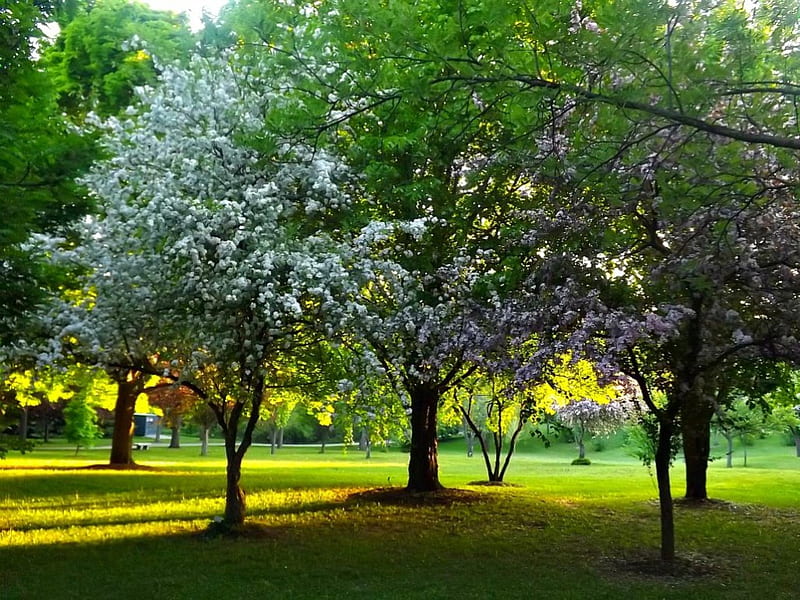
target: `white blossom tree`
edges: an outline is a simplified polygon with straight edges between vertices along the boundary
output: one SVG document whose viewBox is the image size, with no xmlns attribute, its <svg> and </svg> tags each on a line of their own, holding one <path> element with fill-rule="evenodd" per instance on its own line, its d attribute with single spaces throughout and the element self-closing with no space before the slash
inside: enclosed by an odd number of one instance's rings
<svg viewBox="0 0 800 600">
<path fill-rule="evenodd" d="M 242 459 L 249 448 L 263 398 L 273 376 L 297 348 L 315 344 L 328 317 L 351 281 L 346 266 L 346 247 L 334 239 L 337 214 L 348 205 L 348 195 L 341 185 L 348 172 L 331 154 L 274 136 L 265 124 L 284 107 L 280 88 L 287 83 L 272 73 L 267 62 L 247 64 L 231 55 L 212 59 L 195 56 L 186 68 L 165 65 L 157 88 L 140 90 L 140 107 L 130 109 L 125 117 L 98 124 L 106 131 L 102 142 L 108 158 L 96 165 L 84 181 L 102 209 L 99 216 L 85 223 L 84 243 L 69 255 L 88 269 L 85 291 L 60 339 L 72 337 L 101 364 L 134 374 L 161 373 L 197 392 L 213 409 L 225 438 L 228 471 L 224 526 L 240 526 L 245 516 L 244 494 L 239 485 Z M 236 439 L 241 421 L 245 423 L 241 439 Z"/>
</svg>

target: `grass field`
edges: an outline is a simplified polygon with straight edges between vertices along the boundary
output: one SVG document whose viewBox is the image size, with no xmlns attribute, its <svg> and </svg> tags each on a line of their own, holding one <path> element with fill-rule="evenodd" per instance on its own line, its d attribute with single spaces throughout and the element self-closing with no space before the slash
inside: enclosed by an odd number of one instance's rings
<svg viewBox="0 0 800 600">
<path fill-rule="evenodd" d="M 266 448 L 253 448 L 245 461 L 242 484 L 248 492 L 249 527 L 237 540 L 203 535 L 209 520 L 223 511 L 224 460 L 221 447 L 200 458 L 196 446 L 175 450 L 156 448 L 136 453 L 137 460 L 154 470 L 113 471 L 82 468 L 107 461 L 108 450 L 82 451 L 78 457 L 65 450 L 41 449 L 27 456 L 12 455 L 0 463 L 0 599 L 184 599 L 226 598 L 337 599 L 637 598 L 648 599 L 792 599 L 800 597 L 800 461 L 789 448 L 767 440 L 748 450 L 748 467 L 725 468 L 722 460 L 710 464 L 709 493 L 728 502 L 701 508 L 678 507 L 676 515 L 678 549 L 686 574 L 651 574 L 641 563 L 657 554 L 658 518 L 654 484 L 646 470 L 618 448 L 590 455 L 594 462 L 589 468 L 569 465 L 575 449 L 562 443 L 546 450 L 530 441 L 514 460 L 506 479 L 516 487 L 489 487 L 470 484 L 485 477 L 480 457 L 465 458 L 462 441 L 441 445 L 441 474 L 444 485 L 465 491 L 406 503 L 362 494 L 366 489 L 404 484 L 407 454 L 376 451 L 368 462 L 361 453 L 333 448 L 323 455 L 315 448 L 285 448 L 272 457 Z M 676 497 L 681 494 L 682 468 L 672 470 Z"/>
</svg>

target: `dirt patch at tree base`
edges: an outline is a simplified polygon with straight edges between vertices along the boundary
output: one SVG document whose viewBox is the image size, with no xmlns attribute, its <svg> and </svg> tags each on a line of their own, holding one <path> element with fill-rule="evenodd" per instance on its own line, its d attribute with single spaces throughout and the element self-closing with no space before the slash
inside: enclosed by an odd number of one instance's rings
<svg viewBox="0 0 800 600">
<path fill-rule="evenodd" d="M 231 539 L 276 539 L 286 528 L 284 527 L 269 525 L 255 521 L 246 521 L 243 525 L 232 526 L 226 525 L 219 519 L 215 519 L 209 523 L 207 527 L 199 533 L 199 537 L 203 540 L 211 540 L 220 538 Z"/>
<path fill-rule="evenodd" d="M 703 499 L 687 498 L 683 497 L 681 498 L 677 498 L 673 501 L 675 506 L 677 507 L 689 509 L 720 509 L 732 511 L 737 511 L 740 507 L 734 503 L 725 500 L 708 498 Z"/>
<path fill-rule="evenodd" d="M 97 470 L 128 471 L 130 470 L 141 471 L 156 471 L 163 470 L 156 467 L 155 467 L 133 463 L 129 464 L 96 464 L 83 467 L 77 467 L 78 469 Z"/>
<path fill-rule="evenodd" d="M 718 579 L 727 577 L 733 568 L 717 556 L 713 558 L 699 554 L 681 554 L 671 561 L 663 561 L 656 550 L 648 550 L 635 557 L 630 556 L 622 557 L 607 557 L 603 560 L 601 568 L 608 579 L 624 579 L 660 581 L 664 583 L 677 584 L 686 583 L 704 579 Z"/>
<path fill-rule="evenodd" d="M 505 482 L 481 480 L 479 481 L 472 481 L 467 484 L 473 486 L 498 487 L 505 487 L 520 488 L 524 487 L 523 485 Z"/>
<path fill-rule="evenodd" d="M 405 488 L 393 487 L 391 488 L 378 488 L 355 493 L 348 496 L 347 501 L 352 502 L 368 502 L 388 504 L 417 506 L 421 505 L 432 506 L 448 506 L 457 504 L 473 503 L 486 500 L 484 496 L 478 492 L 454 488 L 448 488 L 427 492 L 416 492 L 410 491 Z"/>
</svg>

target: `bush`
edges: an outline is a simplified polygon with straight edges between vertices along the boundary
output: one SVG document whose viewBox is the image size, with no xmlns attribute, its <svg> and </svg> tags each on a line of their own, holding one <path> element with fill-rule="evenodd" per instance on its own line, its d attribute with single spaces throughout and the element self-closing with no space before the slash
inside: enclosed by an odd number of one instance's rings
<svg viewBox="0 0 800 600">
<path fill-rule="evenodd" d="M 592 461 L 588 458 L 584 457 L 585 458 L 578 458 L 574 459 L 571 463 L 573 465 L 590 465 Z"/>
</svg>

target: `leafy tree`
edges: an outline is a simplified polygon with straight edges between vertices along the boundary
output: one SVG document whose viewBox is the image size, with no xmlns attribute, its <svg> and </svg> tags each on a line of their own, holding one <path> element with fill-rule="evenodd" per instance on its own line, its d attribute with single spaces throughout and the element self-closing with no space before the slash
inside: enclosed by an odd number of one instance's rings
<svg viewBox="0 0 800 600">
<path fill-rule="evenodd" d="M 282 444 L 283 431 L 288 423 L 292 413 L 299 403 L 303 401 L 303 393 L 297 389 L 290 389 L 276 390 L 272 389 L 265 392 L 265 397 L 262 403 L 262 420 L 268 427 L 270 431 L 270 454 L 274 455 L 276 451 Z"/>
<path fill-rule="evenodd" d="M 170 448 L 180 448 L 180 432 L 185 415 L 195 412 L 195 405 L 204 402 L 190 389 L 176 384 L 169 380 L 163 379 L 151 388 L 145 388 L 149 404 L 162 410 L 164 422 L 171 430 Z"/>
<path fill-rule="evenodd" d="M 796 455 L 800 458 L 800 404 L 798 404 L 800 396 L 800 376 L 795 369 L 787 369 L 781 384 L 767 395 L 767 403 L 771 408 L 771 415 L 770 420 L 775 428 L 788 430 L 794 441 L 796 449 Z"/>
<path fill-rule="evenodd" d="M 776 429 L 781 429 L 788 430 L 791 435 L 795 445 L 796 451 L 796 456 L 800 457 L 800 404 L 792 407 L 788 406 L 778 406 L 773 408 L 771 416 L 771 421 L 774 425 Z"/>
<path fill-rule="evenodd" d="M 407 488 L 414 492 L 440 489 L 437 453 L 437 422 L 445 394 L 476 368 L 470 355 L 481 327 L 479 304 L 491 298 L 481 274 L 489 274 L 496 259 L 491 250 L 505 207 L 521 198 L 512 172 L 485 159 L 493 142 L 492 114 L 486 114 L 468 92 L 450 103 L 442 89 L 432 83 L 440 67 L 429 61 L 417 61 L 413 70 L 401 52 L 405 44 L 390 35 L 404 6 L 399 2 L 390 11 L 381 6 L 341 2 L 313 8 L 262 2 L 260 13 L 236 16 L 238 23 L 248 23 L 249 30 L 237 32 L 247 40 L 257 40 L 301 78 L 290 91 L 306 100 L 296 118 L 295 136 L 314 136 L 336 145 L 354 169 L 364 173 L 363 190 L 346 225 L 356 232 L 364 253 L 385 261 L 376 261 L 356 300 L 366 311 L 348 323 L 346 335 L 354 337 L 410 410 L 411 442 Z M 408 33 L 428 36 L 417 25 Z"/>
<path fill-rule="evenodd" d="M 102 432 L 99 427 L 97 414 L 95 409 L 88 401 L 85 394 L 81 394 L 70 400 L 64 410 L 65 423 L 64 434 L 66 440 L 76 445 L 76 455 L 81 447 L 87 448 L 93 446 L 96 439 L 102 437 Z"/>
<path fill-rule="evenodd" d="M 0 14 L 0 192 L 3 196 L 4 215 L 0 229 L 0 344 L 13 344 L 25 334 L 31 335 L 31 316 L 50 291 L 64 284 L 65 272 L 50 266 L 47 260 L 53 247 L 40 241 L 41 234 L 61 237 L 68 235 L 68 225 L 88 210 L 91 205 L 72 180 L 87 166 L 91 154 L 88 142 L 80 137 L 61 115 L 56 104 L 52 78 L 36 61 L 36 51 L 43 37 L 40 26 L 53 19 L 63 2 L 7 2 Z"/>
<path fill-rule="evenodd" d="M 195 403 L 191 412 L 192 422 L 198 425 L 200 432 L 200 441 L 201 445 L 200 452 L 201 456 L 208 456 L 209 440 L 211 431 L 217 423 L 216 415 L 211 408 L 207 404 Z"/>
<path fill-rule="evenodd" d="M 517 439 L 526 424 L 535 422 L 543 407 L 536 405 L 535 394 L 528 390 L 521 391 L 505 388 L 492 376 L 481 385 L 477 384 L 466 390 L 453 390 L 452 395 L 455 406 L 462 416 L 474 438 L 478 440 L 486 466 L 488 481 L 493 482 L 503 482 L 504 478 L 516 446 Z M 494 454 L 492 458 L 488 438 L 491 439 Z M 508 449 L 503 447 L 508 438 Z"/>
<path fill-rule="evenodd" d="M 73 256 L 92 268 L 85 285 L 91 299 L 78 307 L 67 306 L 65 330 L 102 363 L 138 378 L 143 374 L 164 372 L 150 357 L 169 362 L 171 375 L 202 397 L 213 410 L 224 435 L 227 463 L 225 527 L 235 527 L 244 521 L 245 501 L 240 482 L 242 459 L 249 448 L 266 391 L 299 349 L 305 351 L 319 339 L 315 327 L 329 322 L 326 310 L 340 305 L 333 299 L 351 284 L 340 245 L 324 231 L 327 221 L 348 205 L 342 182 L 347 172 L 333 155 L 275 138 L 264 127 L 264 116 L 282 103 L 281 81 L 273 78 L 268 63 L 247 65 L 228 57 L 209 59 L 195 56 L 188 68 L 166 67 L 159 88 L 144 91 L 141 107 L 125 121 L 109 120 L 103 143 L 109 159 L 97 164 L 85 182 L 102 203 L 103 216 L 86 224 L 84 243 Z"/>
<path fill-rule="evenodd" d="M 151 9 L 143 3 L 126 0 L 105 0 L 87 4 L 63 25 L 53 44 L 45 49 L 43 60 L 49 76 L 53 78 L 59 104 L 67 113 L 80 117 L 91 111 L 104 116 L 120 113 L 135 100 L 135 87 L 156 84 L 157 69 L 153 56 L 165 62 L 187 56 L 193 47 L 193 40 L 185 16 Z"/>
<path fill-rule="evenodd" d="M 770 422 L 769 415 L 765 413 L 762 406 L 749 403 L 745 398 L 738 398 L 729 407 L 717 409 L 715 422 L 716 426 L 726 439 L 727 443 L 726 462 L 727 468 L 732 468 L 733 444 L 735 437 L 739 438 L 743 454 L 743 466 L 747 467 L 747 446 L 752 443 L 753 437 L 765 435 L 769 428 Z"/>
<path fill-rule="evenodd" d="M 80 375 L 80 369 L 69 372 L 59 372 L 54 369 L 39 369 L 13 373 L 7 376 L 6 383 L 9 389 L 15 393 L 16 399 L 20 407 L 19 435 L 23 441 L 27 438 L 29 426 L 28 421 L 29 409 L 35 406 L 43 406 L 48 408 L 61 400 L 71 398 L 76 394 L 72 388 L 76 382 L 80 386 L 80 381 L 75 382 L 74 378 Z M 48 441 L 48 427 L 46 422 L 44 430 L 44 442 Z"/>
<path fill-rule="evenodd" d="M 795 211 L 793 157 L 783 149 L 797 147 L 797 140 L 785 134 L 793 91 L 769 85 L 777 72 L 785 82 L 795 80 L 796 64 L 791 60 L 774 60 L 797 26 L 788 21 L 767 27 L 764 12 L 750 18 L 731 4 L 685 3 L 642 10 L 639 2 L 556 6 L 546 19 L 518 5 L 472 3 L 445 25 L 468 36 L 464 51 L 428 46 L 413 56 L 440 62 L 442 85 L 468 86 L 486 106 L 512 96 L 503 124 L 522 139 L 535 141 L 534 152 L 517 147 L 514 157 L 527 167 L 550 193 L 532 220 L 529 238 L 537 243 L 524 262 L 530 276 L 531 304 L 548 305 L 550 325 L 540 331 L 572 331 L 551 345 L 593 353 L 610 374 L 621 370 L 635 379 L 658 422 L 656 465 L 662 509 L 662 556 L 669 561 L 674 557 L 669 468 L 673 435 L 681 431 L 687 458 L 687 494 L 706 497 L 707 441 L 715 386 L 737 359 L 796 357 L 796 341 L 785 333 L 795 328 L 796 257 L 786 250 L 796 244 Z M 504 22 L 516 34 L 502 38 L 477 23 Z M 666 393 L 664 406 L 653 400 L 657 391 Z"/>
</svg>

